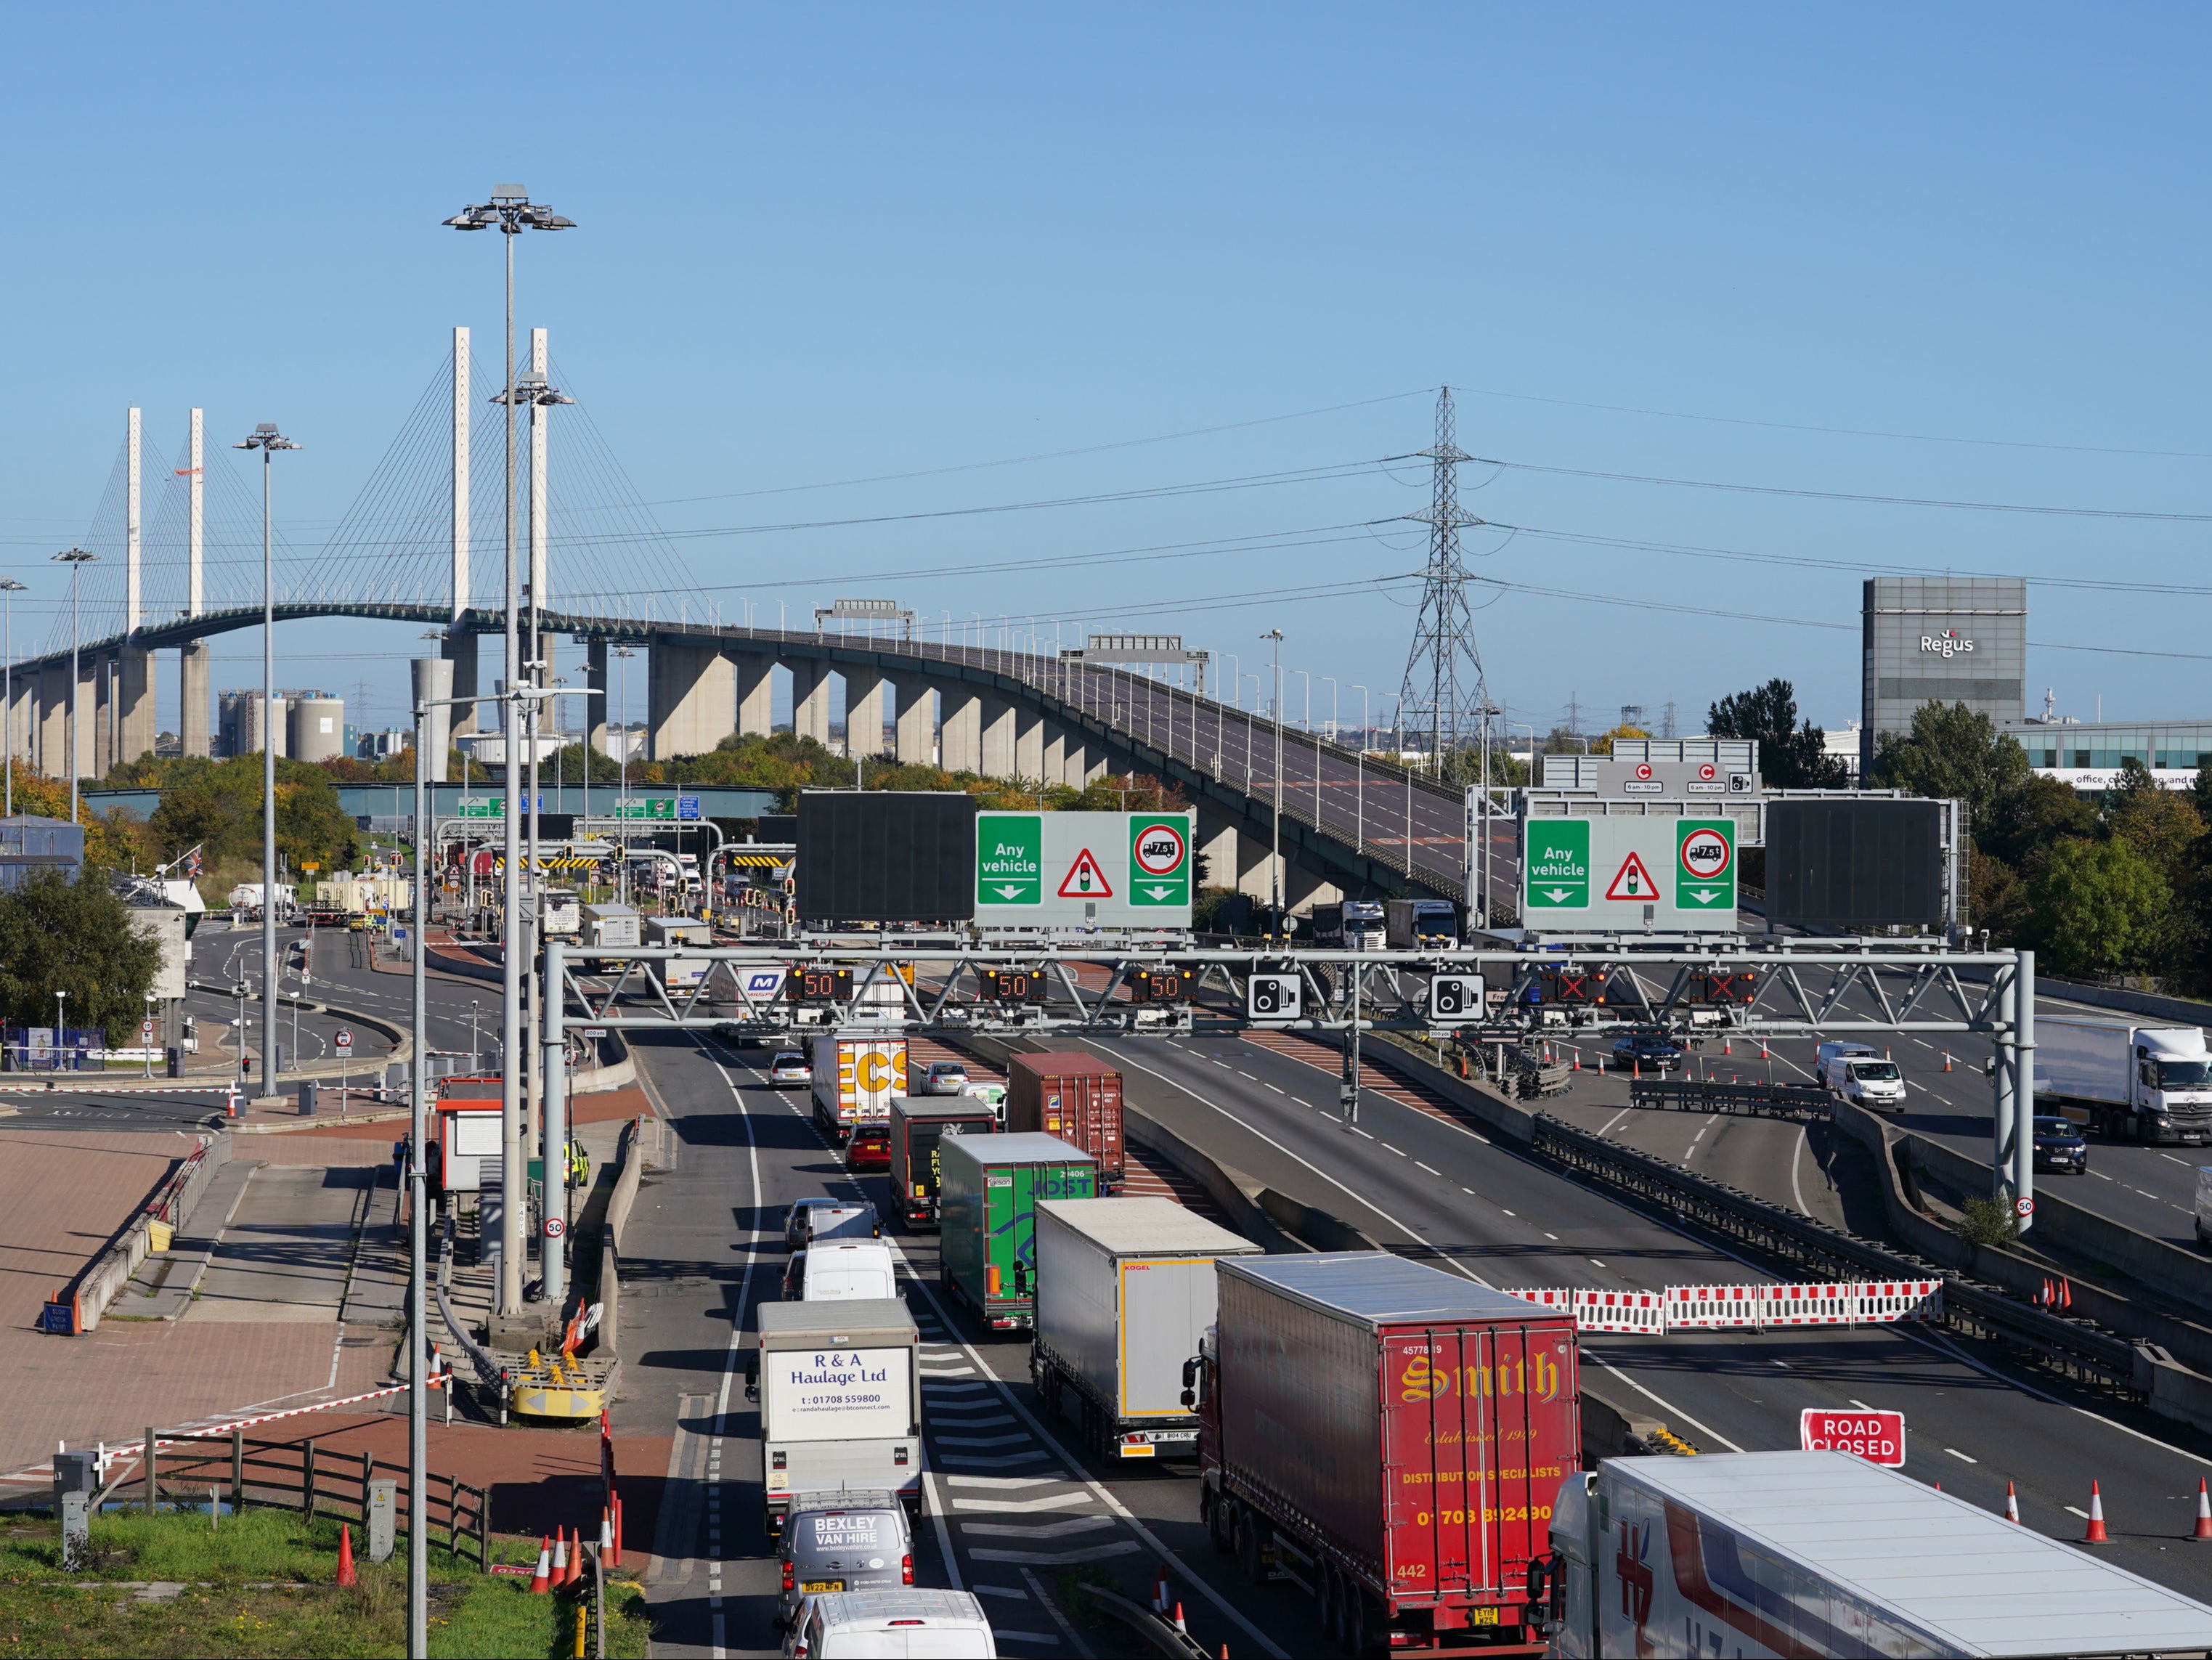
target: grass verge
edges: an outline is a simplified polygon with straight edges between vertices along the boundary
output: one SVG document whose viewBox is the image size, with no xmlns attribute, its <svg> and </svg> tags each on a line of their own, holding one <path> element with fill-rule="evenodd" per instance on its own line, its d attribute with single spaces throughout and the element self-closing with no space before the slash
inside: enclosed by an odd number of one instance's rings
<svg viewBox="0 0 2212 1660">
<path fill-rule="evenodd" d="M 107 1515 L 92 1523 L 93 1566 L 77 1574 L 61 1572 L 58 1527 L 53 1522 L 15 1517 L 0 1526 L 0 1656 L 156 1657 L 329 1657 L 332 1660 L 404 1654 L 405 1542 L 386 1564 L 368 1562 L 362 1529 L 353 1527 L 358 1586 L 335 1586 L 339 1523 L 284 1511 L 249 1509 L 211 1529 L 205 1514 Z M 525 1579 L 483 1574 L 434 1544 L 430 1554 L 430 1655 L 453 1660 L 548 1660 L 573 1654 L 575 1599 L 567 1595 L 531 1595 Z M 641 1595 L 631 1580 L 609 1579 L 607 1652 L 623 1660 L 642 1660 L 650 1631 Z M 535 1562 L 536 1541 L 494 1540 L 495 1560 Z M 144 1590 L 118 1582 L 162 1582 Z"/>
</svg>

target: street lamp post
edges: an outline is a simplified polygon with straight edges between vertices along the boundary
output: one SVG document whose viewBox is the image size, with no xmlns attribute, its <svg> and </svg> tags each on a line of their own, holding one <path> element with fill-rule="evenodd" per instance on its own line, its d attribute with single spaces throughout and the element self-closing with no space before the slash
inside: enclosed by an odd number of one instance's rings
<svg viewBox="0 0 2212 1660">
<path fill-rule="evenodd" d="M 1273 825 L 1273 851 L 1271 863 L 1271 904 L 1273 913 L 1273 927 L 1280 927 L 1284 886 L 1281 867 L 1280 830 L 1282 794 L 1283 733 L 1282 706 L 1283 672 L 1280 662 L 1280 645 L 1285 636 L 1279 627 L 1259 637 L 1273 643 L 1273 713 L 1274 737 Z"/>
<path fill-rule="evenodd" d="M 149 1080 L 151 1077 L 152 1034 L 149 1029 L 153 1023 L 153 1006 L 156 1000 L 151 991 L 142 994 L 145 1006 L 145 1016 L 142 1022 L 141 1038 L 142 1055 L 144 1063 L 144 1076 Z"/>
<path fill-rule="evenodd" d="M 276 832 L 274 741 L 272 457 L 276 450 L 294 450 L 301 447 L 282 435 L 274 423 L 263 423 L 246 439 L 233 447 L 261 452 L 264 462 L 264 679 L 260 736 L 264 759 L 262 921 L 265 1043 L 274 1043 L 280 993 L 276 925 Z M 275 1099 L 276 1075 L 264 1054 L 263 1100 Z"/>
<path fill-rule="evenodd" d="M 503 816 L 506 879 L 503 895 L 502 1102 L 502 1226 L 501 1282 L 496 1290 L 496 1308 L 501 1314 L 519 1314 L 522 1304 L 525 1164 L 521 1083 L 508 1061 L 516 1052 L 521 1025 L 521 971 L 519 864 L 521 854 L 520 808 L 524 781 L 511 704 L 506 748 L 507 790 Z M 497 228 L 503 233 L 506 277 L 506 417 L 504 662 L 511 686 L 520 665 L 515 486 L 515 417 L 518 405 L 514 346 L 514 268 L 515 240 L 526 229 L 556 230 L 573 228 L 574 222 L 531 200 L 523 186 L 496 185 L 487 203 L 471 205 L 443 223 L 459 231 Z"/>
<path fill-rule="evenodd" d="M 78 818 L 80 761 L 78 707 L 80 630 L 78 598 L 78 579 L 82 563 L 96 562 L 97 556 L 74 547 L 52 556 L 55 562 L 70 563 L 71 622 L 70 678 L 68 702 L 68 765 L 70 784 L 70 823 L 75 824 Z"/>
<path fill-rule="evenodd" d="M 1347 683 L 1349 689 L 1359 690 L 1362 695 L 1363 721 L 1361 742 L 1356 750 L 1356 824 L 1355 845 L 1364 852 L 1364 763 L 1365 750 L 1370 737 L 1368 711 L 1369 689 L 1355 683 Z"/>
<path fill-rule="evenodd" d="M 617 659 L 619 721 L 616 739 L 618 751 L 617 830 L 615 843 L 617 849 L 617 903 L 629 904 L 627 846 L 627 831 L 621 820 L 623 806 L 627 800 L 627 760 L 629 746 L 629 735 L 627 722 L 626 663 L 636 654 L 627 646 L 616 646 L 611 654 Z"/>
<path fill-rule="evenodd" d="M 25 585 L 9 577 L 0 579 L 0 767 L 5 767 L 4 816 L 12 817 L 13 737 L 12 657 L 12 597 L 15 593 L 27 591 Z"/>
</svg>

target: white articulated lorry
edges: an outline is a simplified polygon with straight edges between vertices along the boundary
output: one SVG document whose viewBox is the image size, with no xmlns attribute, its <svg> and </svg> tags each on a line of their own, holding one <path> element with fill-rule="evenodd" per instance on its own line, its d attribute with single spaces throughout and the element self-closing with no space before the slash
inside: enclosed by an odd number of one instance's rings
<svg viewBox="0 0 2212 1660">
<path fill-rule="evenodd" d="M 1635 1656 L 1771 1660 L 1777 1657 L 2009 1657 L 2200 1654 L 2212 1645 L 2212 1608 L 1902 1474 L 1844 1452 L 1784 1452 L 1613 1458 L 1564 1481 L 1551 1515 L 1552 1555 L 1530 1571 L 1559 1660 Z"/>
<path fill-rule="evenodd" d="M 918 1330 L 905 1302 L 894 1298 L 817 1302 L 769 1302 L 757 1305 L 757 1346 L 748 1360 L 746 1397 L 758 1403 L 763 1464 L 764 1524 L 771 1538 L 779 1533 L 794 1493 L 844 1489 L 896 1492 L 913 1517 L 920 1516 L 921 1460 Z"/>
<path fill-rule="evenodd" d="M 1030 1372 L 1047 1407 L 1076 1420 L 1093 1456 L 1103 1458 L 1196 1456 L 1198 1421 L 1194 1408 L 1182 1402 L 1184 1369 L 1215 1320 L 1218 1302 L 1214 1264 L 1220 1256 L 1258 1254 L 1261 1247 L 1168 1199 L 1142 1196 L 1042 1201 L 1036 1206 L 1035 1232 L 1037 1285 Z"/>
<path fill-rule="evenodd" d="M 2212 1140 L 2212 1061 L 2203 1029 L 2193 1026 L 2154 1026 L 2045 1017 L 2037 1021 L 2033 1091 L 2044 1110 L 2054 1106 L 2107 1138 L 2201 1144 Z"/>
<path fill-rule="evenodd" d="M 859 1124 L 888 1124 L 892 1098 L 908 1094 L 908 1049 L 904 1034 L 894 1029 L 848 1028 L 813 1038 L 811 1074 L 814 1117 L 841 1146 Z"/>
</svg>

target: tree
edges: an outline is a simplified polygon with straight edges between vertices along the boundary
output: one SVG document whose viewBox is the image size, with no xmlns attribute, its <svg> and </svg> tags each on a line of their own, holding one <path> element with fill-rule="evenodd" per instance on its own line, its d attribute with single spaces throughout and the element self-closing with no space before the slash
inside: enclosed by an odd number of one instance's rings
<svg viewBox="0 0 2212 1660">
<path fill-rule="evenodd" d="M 1869 783 L 1899 787 L 1929 799 L 1956 798 L 1966 801 L 1977 824 L 2000 799 L 2023 787 L 2033 771 L 2026 752 L 2012 737 L 1998 733 L 1989 715 L 1970 711 L 1963 702 L 1948 705 L 1932 701 L 1916 708 L 1909 733 L 1881 734 Z"/>
<path fill-rule="evenodd" d="M 2201 757 L 2197 774 L 2191 787 L 2192 798 L 2200 815 L 2208 824 L 2212 824 L 2212 757 Z"/>
<path fill-rule="evenodd" d="M 2100 977 L 2148 967 L 2159 945 L 2172 892 L 2165 877 L 2148 860 L 2123 842 L 2067 841 L 2053 848 L 2030 888 L 2033 918 L 2030 934 L 2048 966 L 2057 972 Z"/>
<path fill-rule="evenodd" d="M 1826 755 L 1825 732 L 1806 720 L 1800 723 L 1792 683 L 1777 677 L 1762 686 L 1722 698 L 1709 708 L 1706 727 L 1709 735 L 1758 741 L 1760 775 L 1767 787 L 1780 788 L 1840 787 L 1849 782 L 1850 769 L 1841 759 Z"/>
<path fill-rule="evenodd" d="M 1611 755 L 1616 739 L 1647 739 L 1651 735 L 1647 731 L 1623 722 L 1599 736 L 1590 743 L 1590 751 L 1595 754 Z"/>
<path fill-rule="evenodd" d="M 1983 852 L 2020 872 L 2063 838 L 2095 838 L 2100 828 L 2096 807 L 2064 781 L 2033 772 L 2018 787 L 1999 796 L 1972 826 L 1973 841 Z"/>
<path fill-rule="evenodd" d="M 127 905 L 97 876 L 72 882 L 56 871 L 36 871 L 22 888 L 0 897 L 0 1016 L 9 1026 L 46 1025 L 55 1018 L 57 991 L 65 992 L 66 1022 L 76 1029 L 100 1027 L 112 1044 L 119 1044 L 143 1016 L 143 994 L 150 988 L 160 965 L 160 944 L 132 930 Z"/>
</svg>

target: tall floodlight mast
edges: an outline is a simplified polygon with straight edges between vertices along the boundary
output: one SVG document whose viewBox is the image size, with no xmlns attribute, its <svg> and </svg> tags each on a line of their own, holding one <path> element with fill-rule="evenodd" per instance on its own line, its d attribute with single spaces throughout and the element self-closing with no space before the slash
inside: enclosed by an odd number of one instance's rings
<svg viewBox="0 0 2212 1660">
<path fill-rule="evenodd" d="M 1433 460 L 1433 493 L 1430 509 L 1407 517 L 1430 526 L 1429 551 L 1422 600 L 1401 687 L 1401 717 L 1409 727 L 1428 732 L 1430 769 L 1442 777 L 1452 754 L 1476 739 L 1486 720 L 1487 693 L 1466 592 L 1468 580 L 1460 537 L 1462 528 L 1486 522 L 1460 509 L 1457 493 L 1457 466 L 1471 458 L 1455 444 L 1455 409 L 1448 386 L 1441 389 L 1437 408 L 1436 441 L 1419 453 Z"/>
</svg>

